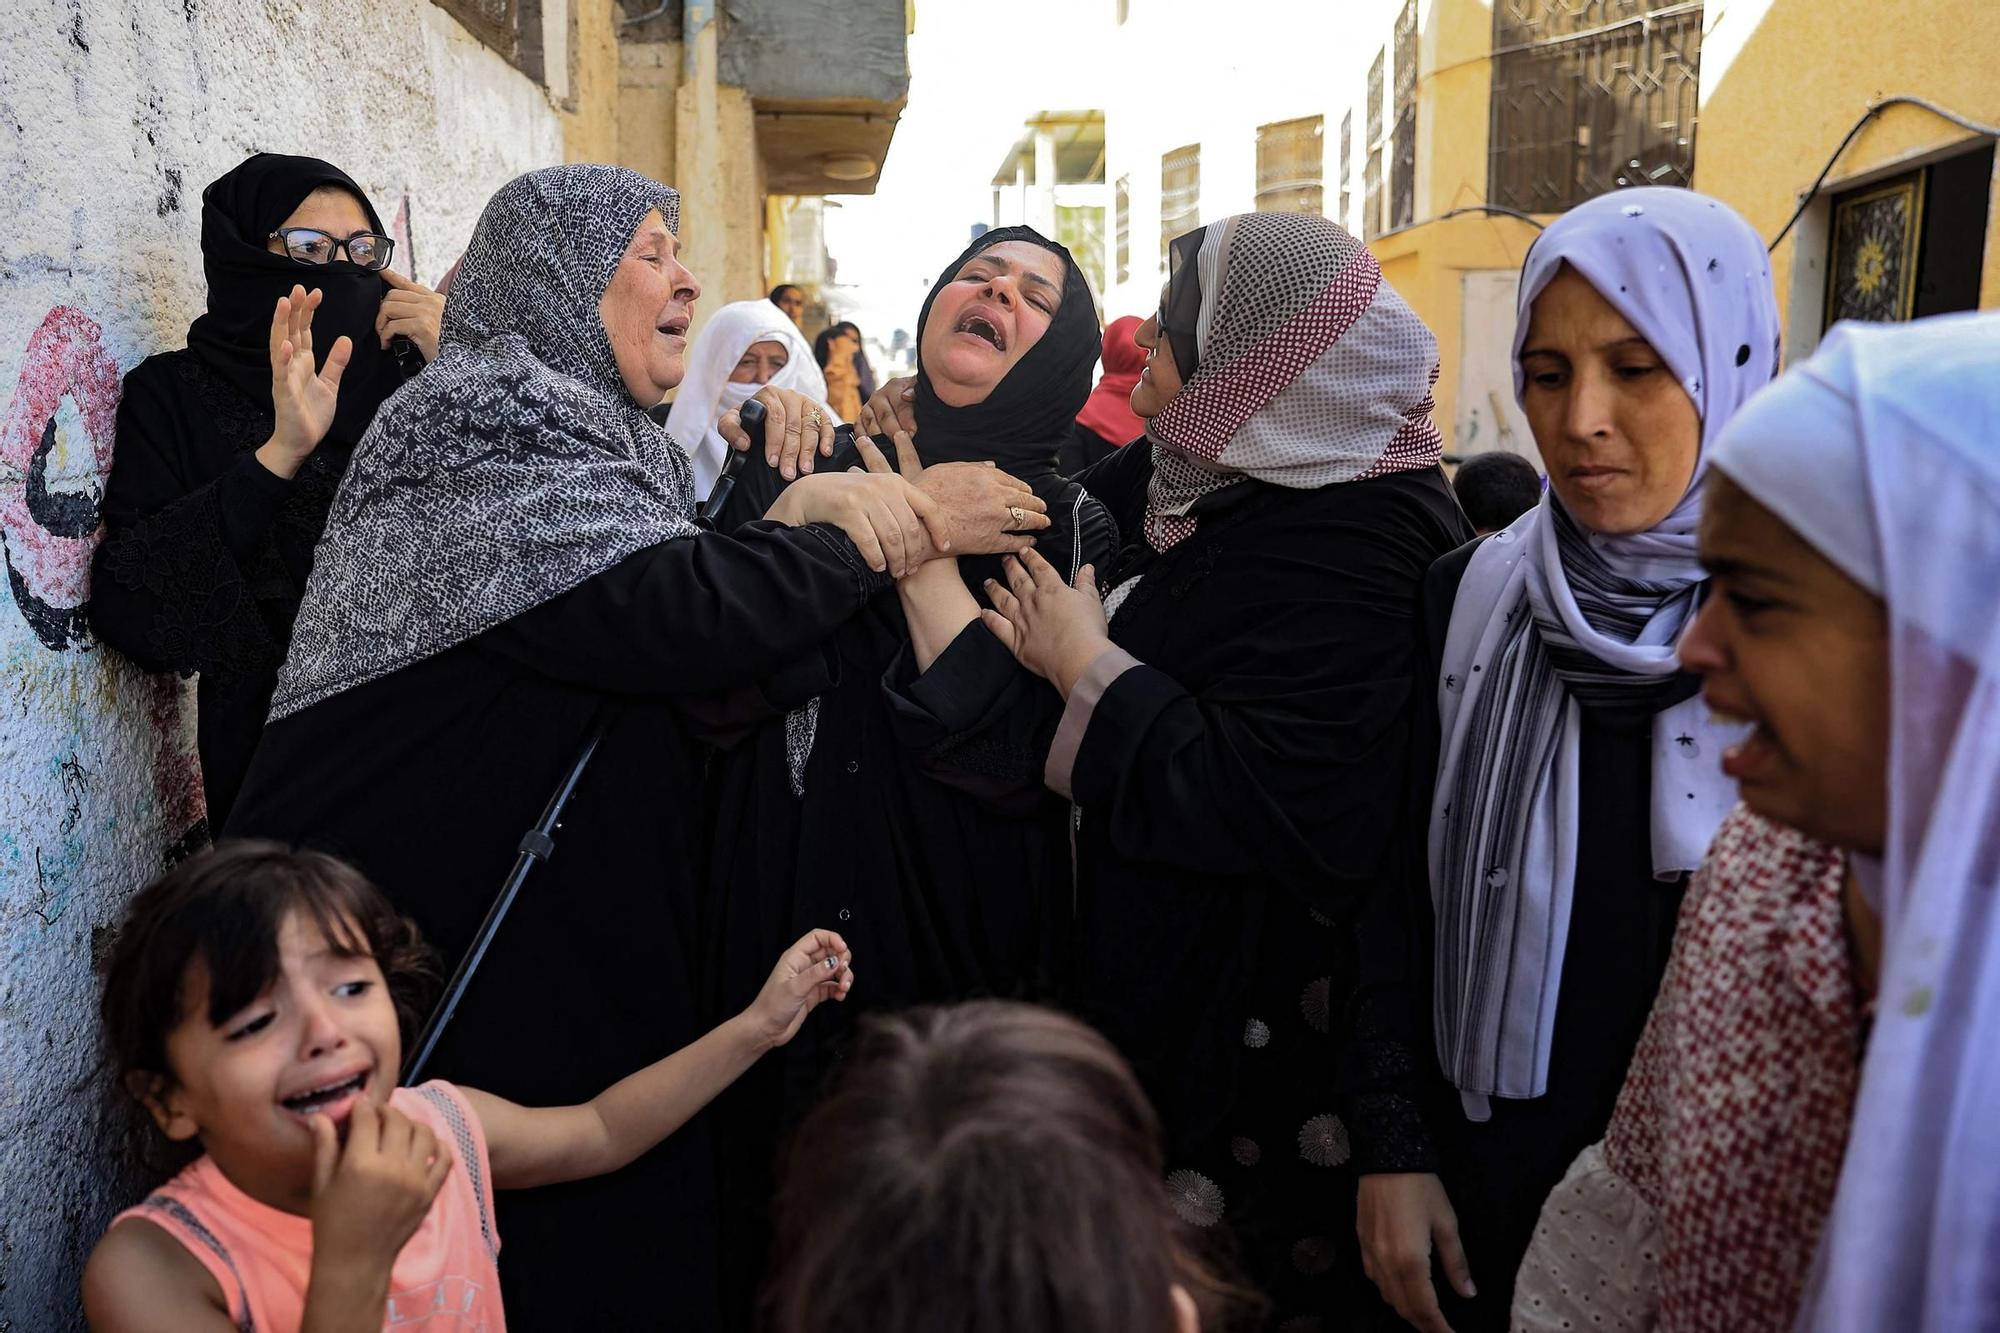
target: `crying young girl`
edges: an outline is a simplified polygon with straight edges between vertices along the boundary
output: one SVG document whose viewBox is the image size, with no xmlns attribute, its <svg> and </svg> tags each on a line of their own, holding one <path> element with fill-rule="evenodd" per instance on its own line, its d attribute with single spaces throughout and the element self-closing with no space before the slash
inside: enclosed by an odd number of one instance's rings
<svg viewBox="0 0 2000 1333">
<path fill-rule="evenodd" d="M 492 1191 L 583 1179 L 617 1170 L 675 1131 L 767 1051 L 790 1040 L 821 1000 L 846 998 L 853 979 L 846 943 L 831 931 L 814 931 L 789 948 L 750 1007 L 688 1046 L 622 1080 L 581 1106 L 531 1108 L 441 1081 L 398 1087 L 403 1043 L 433 973 L 419 935 L 357 871 L 330 856 L 242 841 L 193 858 L 144 889 L 131 903 L 110 963 L 101 1007 L 107 1059 L 123 1089 L 157 1130 L 153 1143 L 187 1164 L 139 1204 L 118 1216 L 92 1254 L 82 1283 L 86 1315 L 97 1330 L 503 1329 Z"/>
</svg>

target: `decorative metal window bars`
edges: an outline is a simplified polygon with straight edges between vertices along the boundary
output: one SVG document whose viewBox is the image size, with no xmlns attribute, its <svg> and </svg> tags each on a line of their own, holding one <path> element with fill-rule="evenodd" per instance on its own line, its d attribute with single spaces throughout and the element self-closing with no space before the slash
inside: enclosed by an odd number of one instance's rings
<svg viewBox="0 0 2000 1333">
<path fill-rule="evenodd" d="M 1321 213 L 1323 208 L 1324 142 L 1323 116 L 1312 116 L 1261 126 L 1257 131 L 1257 188 L 1254 207 L 1259 211 Z"/>
<path fill-rule="evenodd" d="M 1414 220 L 1415 147 L 1416 133 L 1417 31 L 1416 0 L 1406 0 L 1394 28 L 1394 83 L 1395 117 L 1392 134 L 1389 181 L 1389 228 L 1408 226 Z"/>
<path fill-rule="evenodd" d="M 1694 163 L 1702 3 L 1671 0 L 1495 0 L 1488 203 L 1534 212 L 1557 212 L 1623 185 L 1689 185 Z"/>
</svg>

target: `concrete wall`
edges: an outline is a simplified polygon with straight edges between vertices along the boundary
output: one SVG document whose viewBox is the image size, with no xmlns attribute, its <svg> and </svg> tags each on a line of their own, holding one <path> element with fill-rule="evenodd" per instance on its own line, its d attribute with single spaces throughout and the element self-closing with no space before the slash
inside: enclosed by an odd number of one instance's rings
<svg viewBox="0 0 2000 1333">
<path fill-rule="evenodd" d="M 202 186 L 255 149 L 316 153 L 344 165 L 394 224 L 421 279 L 434 281 L 459 252 L 491 190 L 521 170 L 562 160 L 566 146 L 598 145 L 609 115 L 584 111 L 610 67 L 602 38 L 583 23 L 609 0 L 581 4 L 572 114 L 557 112 L 543 92 L 425 0 L 349 0 L 340 12 L 300 0 L 10 0 L 0 7 L 0 195 L 10 202 L 0 226 L 0 511 L 9 581 L 0 595 L 0 1330 L 76 1327 L 79 1262 L 130 1188 L 95 1144 L 89 1117 L 97 962 L 130 892 L 159 871 L 171 849 L 199 836 L 202 807 L 192 756 L 190 689 L 180 680 L 149 678 L 90 637 L 88 572 L 95 527 L 60 496 L 95 502 L 110 460 L 119 375 L 150 352 L 179 345 L 204 296 L 197 237 Z"/>
</svg>

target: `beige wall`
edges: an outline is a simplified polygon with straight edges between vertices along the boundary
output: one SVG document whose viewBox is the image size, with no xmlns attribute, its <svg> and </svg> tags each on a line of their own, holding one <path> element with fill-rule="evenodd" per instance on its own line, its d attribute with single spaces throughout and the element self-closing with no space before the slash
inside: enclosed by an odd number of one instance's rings
<svg viewBox="0 0 2000 1333">
<path fill-rule="evenodd" d="M 619 63 L 615 0 L 575 0 L 573 29 L 571 35 L 569 96 L 560 104 L 565 156 L 571 162 L 620 162 L 618 123 Z"/>
<path fill-rule="evenodd" d="M 1914 93 L 1988 126 L 2000 123 L 2000 7 L 1991 0 L 1933 0 L 1886 9 L 1870 0 L 1735 0 L 1719 7 L 1705 38 L 1694 186 L 1735 206 L 1767 240 L 1776 234 L 1839 142 L 1877 96 Z M 1829 176 L 1825 190 L 1949 147 L 1979 142 L 1977 137 L 1923 109 L 1901 106 L 1888 109 L 1860 134 Z M 1819 260 L 1809 235 L 1793 234 L 1773 255 L 1773 274 L 1782 307 L 1790 306 L 1796 264 Z M 2000 306 L 2000 197 L 1989 201 L 1981 306 Z M 1786 328 L 1793 355 L 1811 344 L 1818 330 Z M 1824 270 L 1798 274 L 1798 282 L 1818 287 Z"/>
</svg>

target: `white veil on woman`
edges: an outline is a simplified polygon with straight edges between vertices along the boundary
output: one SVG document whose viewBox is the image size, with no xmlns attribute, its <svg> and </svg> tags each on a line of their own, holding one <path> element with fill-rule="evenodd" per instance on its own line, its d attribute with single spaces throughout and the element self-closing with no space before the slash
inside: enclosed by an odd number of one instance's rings
<svg viewBox="0 0 2000 1333">
<path fill-rule="evenodd" d="M 686 357 L 686 370 L 665 423 L 669 434 L 688 454 L 693 464 L 696 496 L 705 498 L 713 488 L 729 448 L 715 427 L 724 412 L 741 406 L 763 385 L 730 383 L 730 375 L 748 347 L 762 340 L 783 343 L 788 363 L 769 381 L 770 386 L 792 390 L 825 404 L 826 384 L 807 341 L 785 313 L 765 298 L 730 303 L 716 312 L 695 337 Z"/>
<path fill-rule="evenodd" d="M 1837 325 L 1810 360 L 1771 390 L 1771 400 L 1718 450 L 1717 467 L 1885 603 L 1892 640 L 1887 844 L 1877 884 L 1861 878 L 1884 927 L 1878 1001 L 1837 1196 L 1798 1327 L 1828 1333 L 1889 1329 L 1942 1333 L 1993 1327 L 2000 1297 L 2000 930 L 2000 552 L 2000 314 L 1940 316 L 1900 326 Z"/>
</svg>

